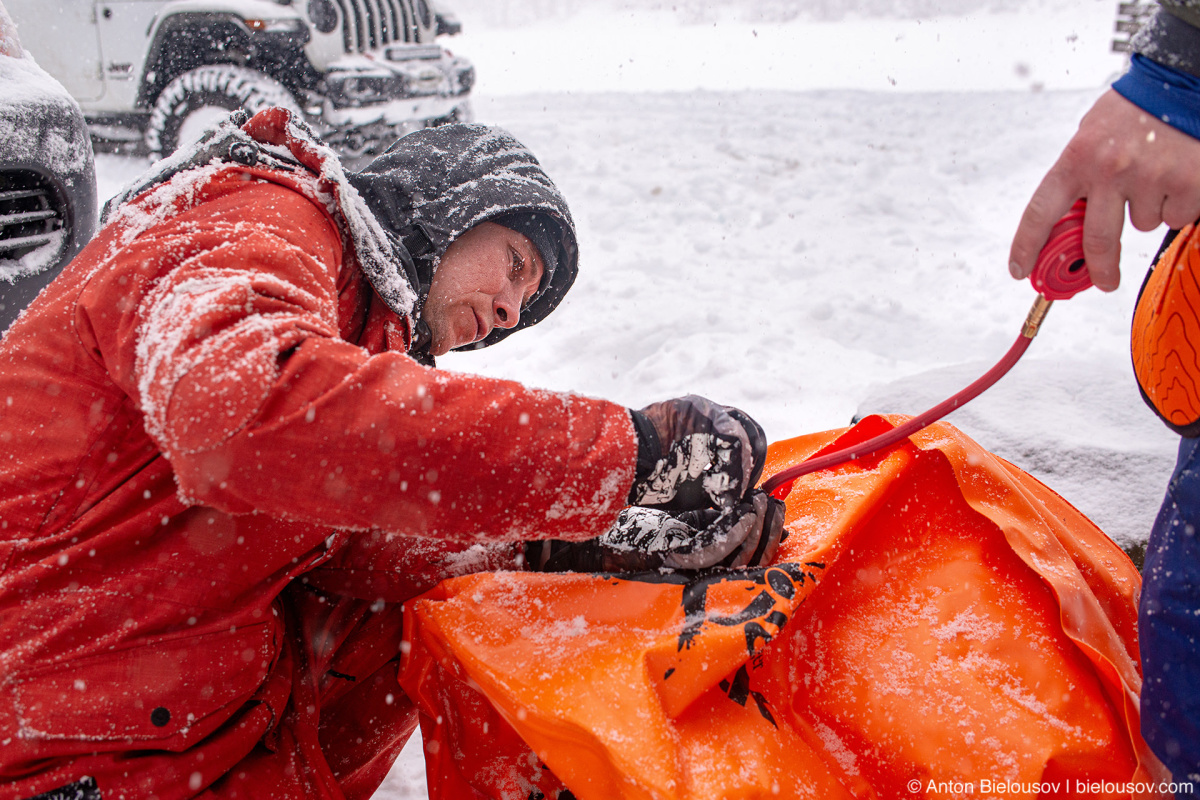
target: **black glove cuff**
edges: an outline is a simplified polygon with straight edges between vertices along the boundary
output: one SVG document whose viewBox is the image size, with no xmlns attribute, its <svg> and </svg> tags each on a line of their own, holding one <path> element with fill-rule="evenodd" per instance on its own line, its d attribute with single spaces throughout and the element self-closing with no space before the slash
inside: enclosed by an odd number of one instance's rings
<svg viewBox="0 0 1200 800">
<path fill-rule="evenodd" d="M 753 460 L 753 466 L 748 484 L 743 488 L 747 497 L 751 489 L 757 486 L 762 474 L 765 464 L 767 452 L 767 442 L 766 435 L 762 427 L 753 419 L 739 409 L 727 406 L 726 411 L 744 428 L 751 445 L 751 456 Z"/>
<path fill-rule="evenodd" d="M 547 540 L 527 541 L 524 546 L 525 569 L 531 571 L 544 571 L 544 565 L 548 561 L 551 554 L 550 546 L 551 542 Z"/>
<path fill-rule="evenodd" d="M 661 441 L 653 424 L 646 415 L 637 410 L 629 409 L 630 416 L 638 439 L 638 449 L 634 482 L 628 501 L 631 505 L 634 501 L 634 489 L 651 475 L 655 466 L 663 457 L 663 450 Z"/>
<path fill-rule="evenodd" d="M 593 540 L 575 543 L 558 540 L 539 540 L 525 543 L 525 554 L 528 570 L 547 573 L 573 571 L 587 571 L 594 556 Z"/>
<path fill-rule="evenodd" d="M 558 540 L 549 540 L 526 543 L 525 547 L 529 570 L 547 573 L 570 572 L 602 572 L 605 568 L 602 548 L 597 538 L 580 542 L 570 542 Z"/>
</svg>

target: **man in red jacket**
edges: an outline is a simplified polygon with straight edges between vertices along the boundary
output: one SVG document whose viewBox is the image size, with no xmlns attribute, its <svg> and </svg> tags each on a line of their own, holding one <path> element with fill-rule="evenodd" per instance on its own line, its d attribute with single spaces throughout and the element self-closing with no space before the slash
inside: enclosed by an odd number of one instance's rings
<svg viewBox="0 0 1200 800">
<path fill-rule="evenodd" d="M 404 602 L 451 575 L 487 570 L 533 568 L 601 570 L 741 566 L 769 560 L 781 534 L 780 505 L 754 490 L 765 449 L 761 429 L 742 413 L 693 396 L 633 411 L 611 403 L 432 369 L 433 358 L 452 349 L 490 345 L 550 314 L 572 283 L 577 267 L 574 229 L 566 204 L 533 157 L 509 135 L 481 126 L 449 126 L 408 135 L 362 173 L 345 175 L 336 157 L 283 109 L 229 122 L 188 150 L 159 163 L 152 175 L 111 204 L 101 233 L 0 339 L 0 798 L 368 798 L 416 725 L 415 709 L 396 683 Z"/>
</svg>

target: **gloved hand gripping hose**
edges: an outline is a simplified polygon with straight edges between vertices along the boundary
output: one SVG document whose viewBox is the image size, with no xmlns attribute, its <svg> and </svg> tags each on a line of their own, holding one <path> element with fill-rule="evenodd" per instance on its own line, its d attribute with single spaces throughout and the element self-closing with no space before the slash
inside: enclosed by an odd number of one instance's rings
<svg viewBox="0 0 1200 800">
<path fill-rule="evenodd" d="M 1067 299 L 1093 285 L 1087 270 L 1082 248 L 1082 226 L 1086 203 L 1081 198 L 1053 228 L 1048 242 L 1041 252 L 1030 279 L 1038 295 L 1025 321 L 1020 335 L 1001 360 L 983 376 L 952 397 L 892 430 L 863 442 L 807 460 L 775 474 L 763 484 L 762 489 L 781 501 L 787 497 L 795 480 L 804 475 L 868 455 L 905 439 L 973 399 L 994 384 L 1014 366 L 1027 349 L 1054 301 Z"/>
</svg>

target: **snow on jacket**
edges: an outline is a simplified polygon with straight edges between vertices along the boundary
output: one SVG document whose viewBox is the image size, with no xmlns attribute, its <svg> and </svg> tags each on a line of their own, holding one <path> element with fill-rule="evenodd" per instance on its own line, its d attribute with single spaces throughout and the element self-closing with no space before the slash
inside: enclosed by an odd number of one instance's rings
<svg viewBox="0 0 1200 800">
<path fill-rule="evenodd" d="M 1135 52 L 1160 64 L 1196 76 L 1200 76 L 1200 0 L 1159 0 L 1159 8 L 1149 21 L 1135 36 L 1132 43 Z"/>
<path fill-rule="evenodd" d="M 1162 0 L 1161 7 L 1132 40 L 1133 52 L 1128 71 L 1113 84 L 1113 89 L 1141 109 L 1194 138 L 1200 138 L 1200 16 L 1200 0 Z"/>
<path fill-rule="evenodd" d="M 111 213 L 107 225 L 0 340 L 0 799 L 27 797 L 90 775 L 104 798 L 257 797 L 370 797 L 416 721 L 394 678 L 401 637 L 399 604 L 453 573 L 516 566 L 519 539 L 595 537 L 613 521 L 632 483 L 636 443 L 626 409 L 606 402 L 425 368 L 406 355 L 418 295 L 397 266 L 403 254 L 362 204 L 332 155 L 280 110 L 267 110 L 226 139 L 230 152 L 194 168 L 168 163 L 156 183 Z M 386 304 L 364 274 L 390 268 L 392 283 Z"/>
</svg>

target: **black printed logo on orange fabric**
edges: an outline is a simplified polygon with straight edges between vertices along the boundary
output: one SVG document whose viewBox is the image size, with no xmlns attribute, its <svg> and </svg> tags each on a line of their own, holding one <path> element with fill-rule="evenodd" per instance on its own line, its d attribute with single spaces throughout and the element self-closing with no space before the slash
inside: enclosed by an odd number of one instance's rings
<svg viewBox="0 0 1200 800">
<path fill-rule="evenodd" d="M 774 727 L 778 727 L 776 720 L 770 711 L 765 697 L 760 693 L 750 688 L 750 679 L 747 667 L 743 665 L 735 672 L 732 680 L 722 680 L 719 684 L 720 689 L 734 702 L 744 707 L 749 699 L 753 699 L 761 716 Z"/>
<path fill-rule="evenodd" d="M 679 637 L 678 650 L 689 648 L 706 622 L 727 627 L 742 626 L 745 634 L 747 653 L 752 655 L 768 643 L 786 624 L 788 617 L 778 606 L 785 605 L 795 597 L 798 589 L 808 581 L 815 583 L 817 578 L 813 570 L 823 570 L 825 565 L 819 562 L 791 563 L 785 562 L 768 567 L 717 574 L 698 579 L 683 588 L 682 603 L 685 614 L 684 626 Z M 763 587 L 742 611 L 728 616 L 710 616 L 707 607 L 708 591 L 713 585 L 730 581 L 747 582 Z"/>
</svg>

